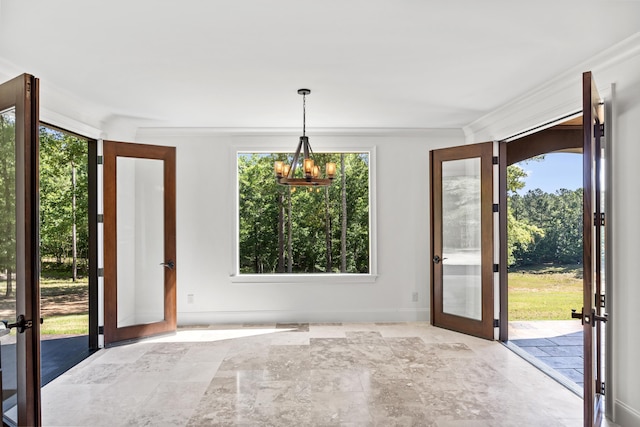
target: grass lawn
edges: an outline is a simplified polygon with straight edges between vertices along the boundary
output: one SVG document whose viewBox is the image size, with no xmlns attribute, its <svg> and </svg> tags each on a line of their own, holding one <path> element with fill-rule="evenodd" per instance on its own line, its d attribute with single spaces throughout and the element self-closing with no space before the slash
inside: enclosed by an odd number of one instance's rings
<svg viewBox="0 0 640 427">
<path fill-rule="evenodd" d="M 88 334 L 88 313 L 83 314 L 75 314 L 49 317 L 45 318 L 44 322 L 41 326 L 41 335 L 65 335 Z"/>
<path fill-rule="evenodd" d="M 41 335 L 88 334 L 88 283 L 87 278 L 80 278 L 75 284 L 71 279 L 61 278 L 42 277 L 40 282 L 41 292 L 41 312 L 44 322 L 41 326 Z"/>
<path fill-rule="evenodd" d="M 571 265 L 567 266 L 539 266 L 526 268 L 512 269 L 509 273 L 509 321 L 526 320 L 569 320 L 572 308 L 579 310 L 582 306 L 582 267 L 578 265 Z"/>
<path fill-rule="evenodd" d="M 80 278 L 76 283 L 60 274 L 48 274 L 40 279 L 41 299 L 41 317 L 45 320 L 40 329 L 42 335 L 88 334 L 88 282 L 86 277 Z M 11 321 L 15 320 L 15 282 L 12 292 L 7 297 L 4 283 L 0 283 L 0 319 Z M 43 269 L 43 275 L 49 272 Z"/>
</svg>

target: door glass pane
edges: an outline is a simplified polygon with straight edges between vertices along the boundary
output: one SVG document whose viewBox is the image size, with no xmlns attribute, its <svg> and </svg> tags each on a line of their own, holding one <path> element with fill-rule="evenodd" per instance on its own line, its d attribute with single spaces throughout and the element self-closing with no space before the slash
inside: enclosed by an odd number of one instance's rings
<svg viewBox="0 0 640 427">
<path fill-rule="evenodd" d="M 16 320 L 16 283 L 19 278 L 16 275 L 16 256 L 17 252 L 16 243 L 16 188 L 15 115 L 14 110 L 10 110 L 0 113 L 0 319 L 13 324 Z M 17 400 L 16 329 L 8 330 L 0 323 L 0 360 L 2 387 L 3 410 L 6 417 L 15 418 L 15 407 Z"/>
<path fill-rule="evenodd" d="M 118 157 L 116 165 L 117 177 L 117 327 L 122 327 L 155 322 L 164 320 L 164 241 L 164 164 L 162 160 Z"/>
<path fill-rule="evenodd" d="M 481 320 L 481 177 L 481 158 L 471 158 L 442 162 L 442 184 L 443 252 L 442 256 L 443 280 L 443 312 L 473 319 Z"/>
</svg>

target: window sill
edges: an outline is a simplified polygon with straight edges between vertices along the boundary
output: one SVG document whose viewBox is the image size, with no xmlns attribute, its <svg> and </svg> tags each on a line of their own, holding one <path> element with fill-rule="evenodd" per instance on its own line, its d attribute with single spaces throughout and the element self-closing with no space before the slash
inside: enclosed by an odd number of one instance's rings
<svg viewBox="0 0 640 427">
<path fill-rule="evenodd" d="M 231 283 L 321 283 L 325 284 L 338 283 L 374 283 L 377 278 L 377 274 L 244 274 L 240 275 L 231 275 L 230 278 Z"/>
</svg>

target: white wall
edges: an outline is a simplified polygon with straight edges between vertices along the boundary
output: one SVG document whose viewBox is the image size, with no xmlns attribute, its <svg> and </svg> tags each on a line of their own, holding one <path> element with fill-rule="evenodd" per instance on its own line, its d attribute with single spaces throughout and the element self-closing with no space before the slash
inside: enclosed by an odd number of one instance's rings
<svg viewBox="0 0 640 427">
<path fill-rule="evenodd" d="M 623 426 L 640 425 L 640 366 L 638 359 L 640 352 L 640 333 L 636 322 L 640 300 L 640 277 L 638 269 L 638 260 L 640 256 L 640 193 L 638 186 L 640 179 L 640 169 L 638 165 L 640 158 L 640 55 L 627 63 L 624 71 L 614 80 L 615 86 L 614 116 L 612 125 L 613 137 L 611 166 L 612 170 L 612 209 L 609 217 L 613 233 L 612 275 L 613 287 L 613 306 L 610 314 L 613 332 L 613 356 L 616 422 Z"/>
<path fill-rule="evenodd" d="M 178 322 L 183 325 L 222 322 L 325 321 L 394 321 L 427 320 L 429 315 L 429 149 L 463 144 L 464 136 L 460 130 L 404 132 L 362 135 L 310 135 L 311 144 L 316 151 L 339 147 L 367 149 L 375 147 L 376 185 L 372 190 L 376 192 L 378 276 L 373 283 L 355 283 L 330 281 L 290 283 L 234 283 L 231 277 L 233 273 L 235 196 L 235 154 L 238 149 L 262 149 L 295 148 L 298 134 L 276 135 L 265 133 L 239 135 L 202 131 L 143 131 L 138 133 L 137 142 L 177 146 L 177 280 Z M 412 292 L 419 292 L 419 302 L 412 302 Z M 192 295 L 193 303 L 188 303 L 188 295 Z"/>
<path fill-rule="evenodd" d="M 608 255 L 611 267 L 607 283 L 608 298 L 607 309 L 611 318 L 607 328 L 612 357 L 608 365 L 610 377 L 605 378 L 607 389 L 606 397 L 609 414 L 618 425 L 625 426 L 640 426 L 640 365 L 637 360 L 640 353 L 640 335 L 636 321 L 640 299 L 640 282 L 637 265 L 640 254 L 640 193 L 637 186 L 640 180 L 640 81 L 640 33 L 572 69 L 535 91 L 524 95 L 465 128 L 468 143 L 495 139 L 500 140 L 572 112 L 581 110 L 582 71 L 592 71 L 600 93 L 612 111 L 610 123 L 606 124 L 606 132 L 611 133 L 611 207 L 607 217 L 611 232 L 608 237 L 611 243 L 611 251 Z"/>
</svg>

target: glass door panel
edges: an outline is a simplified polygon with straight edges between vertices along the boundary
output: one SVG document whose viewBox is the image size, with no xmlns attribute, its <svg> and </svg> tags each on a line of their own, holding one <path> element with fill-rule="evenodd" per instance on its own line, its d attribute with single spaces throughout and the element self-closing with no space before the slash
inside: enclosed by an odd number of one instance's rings
<svg viewBox="0 0 640 427">
<path fill-rule="evenodd" d="M 104 337 L 107 345 L 121 341 L 175 331 L 176 325 L 175 171 L 175 148 L 110 141 L 104 141 L 104 196 L 105 272 L 104 277 L 105 299 L 105 312 Z"/>
<path fill-rule="evenodd" d="M 38 209 L 38 97 L 39 80 L 30 75 L 24 74 L 0 85 L 0 321 L 0 379 L 4 425 L 40 425 L 40 317 Z"/>
<path fill-rule="evenodd" d="M 443 310 L 446 313 L 478 320 L 482 320 L 481 228 L 481 193 L 480 158 L 445 161 L 442 164 L 442 216 L 447 219 L 442 228 Z"/>
<path fill-rule="evenodd" d="M 16 147 L 15 110 L 11 109 L 0 113 L 0 284 L 0 318 L 3 322 L 0 326 L 0 354 L 3 408 L 4 415 L 15 423 L 16 419 L 17 391 L 17 360 L 16 353 L 17 329 L 7 329 L 5 323 L 14 323 L 18 313 L 16 305 L 16 283 L 18 279 L 16 237 Z"/>
<path fill-rule="evenodd" d="M 164 187 L 163 183 L 164 169 L 162 160 L 121 157 L 117 157 L 117 164 L 117 306 L 117 328 L 135 325 L 164 321 Z"/>
<path fill-rule="evenodd" d="M 604 362 L 602 348 L 604 341 L 604 324 L 607 320 L 601 298 L 605 295 L 606 279 L 603 274 L 606 261 L 604 250 L 605 245 L 604 188 L 602 162 L 602 139 L 604 128 L 603 102 L 599 95 L 591 72 L 584 72 L 583 77 L 583 207 L 583 299 L 582 318 L 584 337 L 584 426 L 600 425 L 604 407 L 603 402 L 603 371 Z"/>
<path fill-rule="evenodd" d="M 431 152 L 431 221 L 432 295 L 431 320 L 434 325 L 488 339 L 494 339 L 494 292 L 493 271 L 494 241 L 493 194 L 493 142 L 435 150 Z"/>
</svg>

